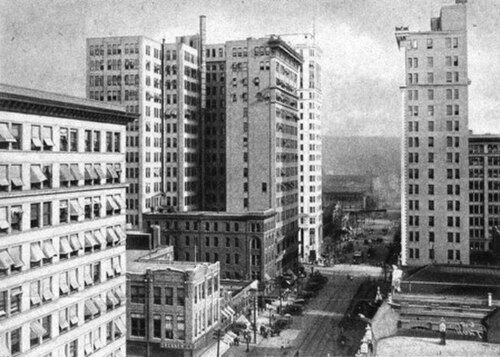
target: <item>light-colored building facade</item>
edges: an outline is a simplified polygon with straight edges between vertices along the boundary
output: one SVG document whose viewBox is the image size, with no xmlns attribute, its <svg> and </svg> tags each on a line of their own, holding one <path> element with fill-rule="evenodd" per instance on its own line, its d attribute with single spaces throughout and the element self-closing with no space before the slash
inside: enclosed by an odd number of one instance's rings
<svg viewBox="0 0 500 357">
<path fill-rule="evenodd" d="M 402 165 L 402 264 L 412 266 L 424 265 L 431 263 L 469 263 L 468 131 L 468 104 L 467 37 L 466 4 L 457 0 L 457 4 L 443 7 L 439 17 L 431 19 L 431 31 L 411 32 L 406 28 L 396 28 L 396 38 L 399 46 L 405 50 L 406 80 L 402 90 L 404 106 Z"/>
<path fill-rule="evenodd" d="M 127 206 L 127 222 L 136 228 L 141 226 L 142 213 L 158 205 L 162 191 L 161 138 L 162 123 L 161 118 L 162 103 L 161 76 L 162 63 L 161 58 L 162 43 L 158 42 L 143 36 L 128 36 L 122 37 L 87 38 L 87 98 L 100 101 L 123 105 L 128 112 L 138 114 L 138 119 L 128 125 L 125 141 L 127 150 L 125 174 L 128 185 L 126 202 Z"/>
<path fill-rule="evenodd" d="M 125 352 L 125 267 L 125 175 L 125 126 L 135 118 L 120 107 L 67 96 L 4 85 L 0 86 L 0 267 L 0 356 L 45 356 L 43 357 L 124 356 Z"/>
<path fill-rule="evenodd" d="M 276 249 L 269 250 L 265 258 L 276 262 L 276 273 L 280 274 L 298 263 L 297 241 L 298 227 L 298 150 L 297 134 L 299 117 L 298 112 L 298 92 L 299 74 L 302 58 L 294 49 L 277 36 L 265 38 L 226 42 L 226 118 L 226 151 L 226 210 L 233 213 L 267 211 L 272 208 L 276 213 L 276 234 L 269 236 L 270 242 L 264 242 L 265 247 L 275 245 Z"/>
<path fill-rule="evenodd" d="M 213 343 L 213 331 L 219 325 L 221 317 L 220 308 L 220 284 L 219 263 L 203 263 L 176 261 L 171 261 L 171 246 L 150 252 L 139 250 L 127 250 L 127 284 L 128 288 L 127 317 L 127 356 L 200 356 L 205 348 Z"/>
<path fill-rule="evenodd" d="M 299 97 L 299 115 L 300 119 L 298 127 L 299 165 L 299 232 L 298 237 L 299 257 L 302 262 L 316 261 L 320 256 L 323 236 L 322 199 L 322 142 L 321 131 L 322 125 L 321 116 L 322 102 L 321 79 L 321 64 L 322 51 L 316 43 L 313 34 L 305 33 L 306 34 L 285 35 L 281 38 L 289 42 L 304 59 L 300 72 L 298 93 Z"/>
<path fill-rule="evenodd" d="M 469 140 L 469 205 L 470 247 L 471 251 L 491 251 L 493 248 L 493 228 L 500 226 L 500 135 L 470 135 Z"/>
</svg>

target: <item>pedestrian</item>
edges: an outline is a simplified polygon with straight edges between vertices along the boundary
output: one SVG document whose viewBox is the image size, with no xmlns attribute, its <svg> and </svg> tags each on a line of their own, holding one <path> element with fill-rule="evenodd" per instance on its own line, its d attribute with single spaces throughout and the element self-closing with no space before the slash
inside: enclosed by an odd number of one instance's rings
<svg viewBox="0 0 500 357">
<path fill-rule="evenodd" d="M 439 328 L 439 330 L 441 338 L 440 344 L 442 345 L 446 345 L 446 323 L 444 318 L 442 317 L 440 321 Z"/>
</svg>

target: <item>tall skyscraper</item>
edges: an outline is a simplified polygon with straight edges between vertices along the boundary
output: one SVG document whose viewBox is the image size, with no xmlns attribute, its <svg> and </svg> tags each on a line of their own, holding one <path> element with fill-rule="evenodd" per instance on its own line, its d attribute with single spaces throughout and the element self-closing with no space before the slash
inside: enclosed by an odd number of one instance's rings
<svg viewBox="0 0 500 357">
<path fill-rule="evenodd" d="M 315 41 L 314 34 L 306 33 L 304 34 L 285 35 L 281 37 L 287 41 L 300 53 L 304 60 L 300 72 L 298 93 L 299 97 L 299 115 L 300 119 L 298 127 L 299 163 L 299 231 L 298 240 L 300 260 L 304 262 L 316 261 L 320 257 L 323 234 L 322 217 L 322 160 L 321 149 L 322 145 L 321 134 L 322 123 L 321 118 L 322 96 L 321 85 L 321 60 L 322 52 Z"/>
<path fill-rule="evenodd" d="M 125 176 L 125 126 L 135 118 L 120 107 L 73 97 L 4 85 L 0 86 L 0 224 L 0 356 L 125 356 L 125 350 Z"/>
<path fill-rule="evenodd" d="M 399 46 L 405 50 L 406 82 L 402 89 L 404 108 L 403 122 L 402 219 L 402 249 L 401 256 L 403 265 L 423 265 L 431 263 L 469 263 L 468 130 L 468 108 L 467 27 L 465 2 L 457 0 L 455 5 L 442 7 L 439 17 L 431 19 L 431 31 L 412 32 L 405 28 L 396 28 L 396 38 Z"/>
<path fill-rule="evenodd" d="M 142 226 L 142 213 L 159 204 L 160 194 L 162 192 L 161 137 L 162 122 L 161 117 L 162 103 L 161 76 L 161 56 L 162 44 L 144 36 L 93 38 L 87 39 L 87 98 L 124 105 L 127 112 L 139 114 L 138 119 L 127 126 L 126 147 L 126 178 L 129 185 L 127 189 L 127 222 L 137 228 Z M 171 103 L 166 108 L 170 109 L 171 105 L 181 101 L 176 94 L 169 94 Z M 171 73 L 167 74 L 168 78 L 177 74 L 177 64 L 170 67 Z M 174 154 L 167 151 L 167 157 Z M 174 157 L 177 161 L 177 152 Z"/>
</svg>

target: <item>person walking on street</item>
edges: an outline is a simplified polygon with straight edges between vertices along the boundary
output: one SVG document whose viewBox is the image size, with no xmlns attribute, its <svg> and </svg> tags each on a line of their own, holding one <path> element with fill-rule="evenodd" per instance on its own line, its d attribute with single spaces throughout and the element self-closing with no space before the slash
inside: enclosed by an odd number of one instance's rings
<svg viewBox="0 0 500 357">
<path fill-rule="evenodd" d="M 441 338 L 440 344 L 442 345 L 446 345 L 446 326 L 445 319 L 442 317 L 440 321 L 439 328 L 439 330 Z"/>
</svg>

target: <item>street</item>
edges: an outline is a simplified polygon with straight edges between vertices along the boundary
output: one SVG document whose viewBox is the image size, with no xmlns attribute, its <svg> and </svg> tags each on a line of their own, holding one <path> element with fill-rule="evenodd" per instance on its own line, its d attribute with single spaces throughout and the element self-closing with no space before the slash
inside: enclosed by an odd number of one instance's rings
<svg viewBox="0 0 500 357">
<path fill-rule="evenodd" d="M 306 357 L 325 356 L 346 356 L 348 352 L 347 348 L 342 348 L 338 343 L 340 329 L 338 325 L 360 285 L 367 277 L 355 277 L 352 281 L 346 276 L 338 273 L 334 275 L 328 272 L 323 273 L 329 278 L 327 283 L 315 298 L 309 301 L 302 315 L 293 317 L 293 322 L 287 329 L 282 332 L 281 337 L 273 337 L 265 339 L 259 339 L 257 346 L 250 346 L 250 353 L 245 353 L 246 346 L 233 346 L 223 355 L 227 357 L 252 356 L 256 357 L 289 355 L 299 350 L 299 356 Z M 346 346 L 353 342 L 356 344 L 360 341 L 352 341 L 348 333 L 346 333 L 347 341 Z"/>
</svg>

